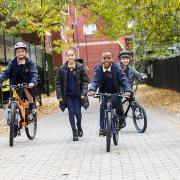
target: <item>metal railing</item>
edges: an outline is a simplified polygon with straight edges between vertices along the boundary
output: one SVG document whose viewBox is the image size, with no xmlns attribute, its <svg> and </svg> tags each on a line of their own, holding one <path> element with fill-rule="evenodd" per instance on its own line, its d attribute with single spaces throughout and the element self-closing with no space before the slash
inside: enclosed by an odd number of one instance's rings
<svg viewBox="0 0 180 180">
<path fill-rule="evenodd" d="M 147 61 L 146 65 L 145 66 L 145 70 L 148 75 L 147 84 L 157 87 L 169 89 L 174 90 L 180 92 L 180 56 L 175 56 L 177 57 L 167 58 L 169 59 L 159 60 Z"/>
</svg>

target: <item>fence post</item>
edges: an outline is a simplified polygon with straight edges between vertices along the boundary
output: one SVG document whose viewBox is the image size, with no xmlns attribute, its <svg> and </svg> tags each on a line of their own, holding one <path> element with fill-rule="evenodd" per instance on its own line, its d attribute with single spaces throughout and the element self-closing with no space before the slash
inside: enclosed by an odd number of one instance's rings
<svg viewBox="0 0 180 180">
<path fill-rule="evenodd" d="M 0 88 L 0 108 L 3 108 L 3 97 L 2 88 Z"/>
</svg>

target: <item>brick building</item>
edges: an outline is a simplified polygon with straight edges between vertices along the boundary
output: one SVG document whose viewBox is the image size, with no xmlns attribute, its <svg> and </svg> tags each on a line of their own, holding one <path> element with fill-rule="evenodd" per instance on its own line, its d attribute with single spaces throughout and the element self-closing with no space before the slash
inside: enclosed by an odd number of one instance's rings
<svg viewBox="0 0 180 180">
<path fill-rule="evenodd" d="M 94 34 L 96 34 L 98 28 L 96 24 L 93 24 L 89 23 L 86 17 L 80 14 L 80 16 L 77 11 L 77 10 L 73 4 L 72 4 L 68 7 L 67 11 L 68 21 L 67 25 L 63 27 L 61 34 L 61 38 L 66 42 L 74 42 L 76 45 L 77 53 L 77 57 L 85 60 L 89 68 L 89 75 L 92 79 L 93 72 L 93 68 L 100 62 L 102 52 L 106 51 L 110 51 L 113 53 L 113 57 L 116 61 L 119 50 L 126 49 L 125 37 L 122 37 L 115 41 L 113 41 L 109 38 L 105 36 L 98 37 Z M 67 33 L 63 33 L 67 30 L 73 30 L 73 33 L 70 35 L 65 34 Z M 62 59 L 65 61 L 65 57 L 63 53 Z"/>
</svg>

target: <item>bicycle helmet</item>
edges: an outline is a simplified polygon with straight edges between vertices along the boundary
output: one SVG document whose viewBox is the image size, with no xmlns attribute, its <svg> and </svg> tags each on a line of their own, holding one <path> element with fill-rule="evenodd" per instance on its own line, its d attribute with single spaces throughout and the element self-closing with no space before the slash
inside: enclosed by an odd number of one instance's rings
<svg viewBox="0 0 180 180">
<path fill-rule="evenodd" d="M 77 63 L 78 61 L 79 63 L 84 64 L 84 59 L 77 59 Z"/>
<path fill-rule="evenodd" d="M 26 44 L 22 42 L 18 42 L 18 43 L 14 45 L 14 49 L 15 51 L 20 48 L 25 48 L 23 49 L 27 50 L 27 45 Z"/>
<path fill-rule="evenodd" d="M 122 50 L 124 51 L 120 51 L 118 57 L 119 58 L 126 57 L 130 58 L 131 57 L 131 53 L 128 51 Z"/>
</svg>

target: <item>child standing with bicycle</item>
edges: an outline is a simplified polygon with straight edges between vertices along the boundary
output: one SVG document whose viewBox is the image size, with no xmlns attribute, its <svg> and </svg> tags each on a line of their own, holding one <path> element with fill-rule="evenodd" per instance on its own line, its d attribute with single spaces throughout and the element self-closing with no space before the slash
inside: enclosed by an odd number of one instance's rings
<svg viewBox="0 0 180 180">
<path fill-rule="evenodd" d="M 73 141 L 78 141 L 78 135 L 80 138 L 83 134 L 83 132 L 81 122 L 82 117 L 81 110 L 81 106 L 83 105 L 85 109 L 87 109 L 89 105 L 88 99 L 87 96 L 88 86 L 88 82 L 89 80 L 85 70 L 84 69 L 82 64 L 76 61 L 75 56 L 75 50 L 71 48 L 66 51 L 66 54 L 67 60 L 59 69 L 57 73 L 56 84 L 57 99 L 59 99 L 59 105 L 61 110 L 64 111 L 66 107 L 67 109 L 68 107 L 69 119 L 73 134 Z M 75 123 L 75 117 L 77 121 L 76 125 Z"/>
<path fill-rule="evenodd" d="M 26 88 L 23 90 L 21 90 L 17 93 L 19 93 L 21 97 L 27 98 L 29 105 L 30 113 L 35 113 L 35 105 L 33 101 L 33 90 L 29 88 L 31 88 L 35 87 L 36 84 L 37 86 L 38 78 L 38 73 L 37 68 L 34 62 L 26 56 L 27 46 L 27 45 L 22 42 L 17 42 L 19 43 L 15 44 L 14 49 L 16 57 L 11 61 L 8 64 L 5 70 L 0 75 L 0 84 L 2 84 L 2 82 L 8 79 L 10 79 L 10 84 L 12 85 L 16 85 L 25 83 L 28 84 L 29 87 L 28 89 Z"/>
<path fill-rule="evenodd" d="M 95 74 L 91 83 L 88 94 L 88 95 L 93 96 L 99 87 L 99 93 L 109 93 L 113 94 L 116 93 L 120 93 L 120 89 L 123 88 L 124 92 L 129 96 L 131 91 L 132 93 L 131 87 L 130 89 L 129 83 L 125 74 L 119 66 L 113 62 L 112 56 L 112 52 L 105 52 L 103 53 L 102 54 L 102 63 L 95 68 Z M 121 102 L 121 99 L 118 97 L 114 97 L 112 104 L 117 107 L 116 111 L 119 117 L 119 127 L 123 129 L 126 125 L 125 121 L 125 117 L 123 109 Z M 104 118 L 104 106 L 106 103 L 106 99 L 102 99 L 100 109 L 100 125 L 99 136 L 103 136 L 105 135 Z"/>
</svg>

